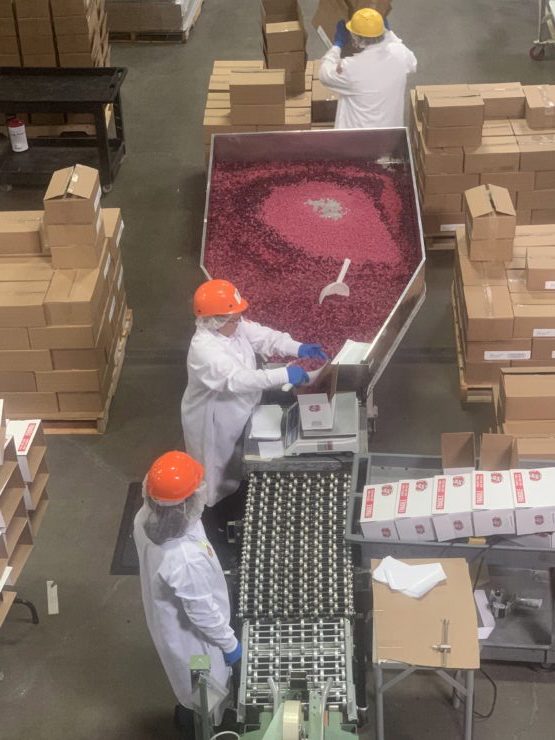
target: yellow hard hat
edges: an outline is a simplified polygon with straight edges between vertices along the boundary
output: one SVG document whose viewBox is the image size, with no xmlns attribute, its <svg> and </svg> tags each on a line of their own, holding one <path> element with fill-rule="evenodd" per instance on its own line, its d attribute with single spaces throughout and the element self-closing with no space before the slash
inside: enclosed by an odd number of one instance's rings
<svg viewBox="0 0 555 740">
<path fill-rule="evenodd" d="M 382 15 L 378 11 L 368 8 L 363 8 L 354 13 L 351 19 L 346 25 L 347 29 L 352 33 L 359 36 L 369 38 L 378 38 L 384 34 L 384 23 Z"/>
</svg>

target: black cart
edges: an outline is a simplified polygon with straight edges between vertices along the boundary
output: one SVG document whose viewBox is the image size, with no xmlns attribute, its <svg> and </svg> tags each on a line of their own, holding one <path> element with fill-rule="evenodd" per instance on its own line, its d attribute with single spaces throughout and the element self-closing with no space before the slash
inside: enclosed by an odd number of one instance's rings
<svg viewBox="0 0 555 740">
<path fill-rule="evenodd" d="M 8 140 L 0 139 L 0 185 L 44 186 L 48 183 L 54 170 L 73 165 L 77 162 L 99 169 L 103 192 L 109 192 L 125 153 L 125 143 L 120 91 L 128 69 L 119 67 L 87 68 L 22 68 L 0 67 L 0 112 L 9 115 L 25 113 L 86 113 L 94 116 L 96 134 L 89 137 L 59 137 L 31 139 L 29 151 L 16 153 L 12 151 Z M 109 137 L 105 114 L 105 106 L 113 105 L 115 128 L 115 138 Z"/>
</svg>

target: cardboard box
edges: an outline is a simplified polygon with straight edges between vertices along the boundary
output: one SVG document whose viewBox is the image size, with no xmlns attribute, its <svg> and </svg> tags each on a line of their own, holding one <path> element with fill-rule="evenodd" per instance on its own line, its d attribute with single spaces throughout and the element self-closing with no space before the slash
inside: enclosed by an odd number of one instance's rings
<svg viewBox="0 0 555 740">
<path fill-rule="evenodd" d="M 531 211 L 531 224 L 551 224 L 555 222 L 555 208 L 553 209 L 535 209 Z"/>
<path fill-rule="evenodd" d="M 0 374 L 0 393 L 9 392 L 35 392 L 37 389 L 35 379 L 35 374 L 32 372 L 2 371 Z"/>
<path fill-rule="evenodd" d="M 515 135 L 510 120 L 485 120 L 483 124 L 482 131 L 483 137 L 489 137 L 508 136 Z"/>
<path fill-rule="evenodd" d="M 555 128 L 555 85 L 530 85 L 523 88 L 526 99 L 525 114 L 527 123 L 532 129 Z"/>
<path fill-rule="evenodd" d="M 312 97 L 311 101 L 312 113 L 312 120 L 316 122 L 334 122 L 337 109 L 337 96 L 328 88 L 323 85 L 320 81 L 315 79 L 312 84 Z"/>
<path fill-rule="evenodd" d="M 379 485 L 369 485 L 364 488 L 360 521 L 360 525 L 364 538 L 370 539 L 399 540 L 395 523 L 395 518 L 398 483 L 387 483 Z"/>
<path fill-rule="evenodd" d="M 75 16 L 86 15 L 89 11 L 91 3 L 90 0 L 51 0 L 52 13 L 53 17 L 62 16 Z"/>
<path fill-rule="evenodd" d="M 491 239 L 467 239 L 469 259 L 473 261 L 480 262 L 492 262 L 496 263 L 503 262 L 511 262 L 513 255 L 513 238 L 504 239 L 493 238 Z"/>
<path fill-rule="evenodd" d="M 399 481 L 398 487 L 396 509 L 396 526 L 400 540 L 419 541 L 434 541 L 436 537 L 432 519 L 433 478 Z"/>
<path fill-rule="evenodd" d="M 84 412 L 99 413 L 103 411 L 106 404 L 106 395 L 99 393 L 58 393 L 58 401 L 61 412 Z"/>
<path fill-rule="evenodd" d="M 479 468 L 479 470 L 493 471 L 498 470 L 508 470 L 515 466 L 517 462 L 515 441 L 513 435 L 501 434 L 488 434 L 484 433 L 481 438 Z"/>
<path fill-rule="evenodd" d="M 334 36 L 336 24 L 340 20 L 348 20 L 350 17 L 349 10 L 346 3 L 341 0 L 320 0 L 315 14 L 312 20 L 312 24 L 321 38 L 327 43 L 331 44 Z"/>
<path fill-rule="evenodd" d="M 70 370 L 62 371 L 58 370 L 39 372 L 36 373 L 37 390 L 45 392 L 101 392 L 103 385 L 103 377 L 106 371 L 101 371 L 97 370 Z"/>
<path fill-rule="evenodd" d="M 513 293 L 512 297 L 514 321 L 513 324 L 513 336 L 517 338 L 540 337 L 555 337 L 555 306 L 540 302 L 532 297 L 532 294 Z"/>
<path fill-rule="evenodd" d="M 442 467 L 445 475 L 463 475 L 474 470 L 476 461 L 475 438 L 473 432 L 464 432 L 460 433 L 441 433 L 441 447 Z"/>
<path fill-rule="evenodd" d="M 515 511 L 516 531 L 517 535 L 524 535 L 545 532 L 553 532 L 555 528 L 555 468 L 543 468 L 539 469 L 521 469 L 511 470 L 511 479 L 513 491 L 513 498 Z"/>
<path fill-rule="evenodd" d="M 24 350 L 30 348 L 28 329 L 26 328 L 17 328 L 0 328 L 0 350 Z"/>
<path fill-rule="evenodd" d="M 124 228 L 124 223 L 120 208 L 107 208 L 102 210 L 106 240 L 108 240 L 108 247 L 113 260 L 118 261 L 120 254 L 120 243 Z"/>
<path fill-rule="evenodd" d="M 434 127 L 424 122 L 423 129 L 423 136 L 426 143 L 429 147 L 456 147 L 461 146 L 476 147 L 480 145 L 482 138 L 482 129 L 481 124 L 478 126 L 456 126 Z"/>
<path fill-rule="evenodd" d="M 534 189 L 538 190 L 549 189 L 555 189 L 555 171 L 547 171 L 545 172 L 539 172 L 535 173 L 535 178 Z"/>
<path fill-rule="evenodd" d="M 470 89 L 481 96 L 484 102 L 484 115 L 486 120 L 491 119 L 522 118 L 525 113 L 525 96 L 523 88 L 520 82 L 514 82 L 510 83 L 498 83 L 470 84 Z"/>
<path fill-rule="evenodd" d="M 23 479 L 27 483 L 32 483 L 46 453 L 46 443 L 40 419 L 32 419 L 23 421 L 9 421 L 7 428 L 8 433 L 13 436 L 16 449 L 17 460 Z"/>
<path fill-rule="evenodd" d="M 68 35 L 57 35 L 56 39 L 56 43 L 58 50 L 61 54 L 86 53 L 91 53 L 92 47 L 92 40 L 88 34 L 82 34 Z"/>
<path fill-rule="evenodd" d="M 53 369 L 58 370 L 83 370 L 96 369 L 103 370 L 107 365 L 107 356 L 104 348 L 97 348 L 93 349 L 71 349 L 51 350 Z"/>
<path fill-rule="evenodd" d="M 42 250 L 41 233 L 43 216 L 42 211 L 7 211 L 0 214 L 0 256 L 10 254 L 40 254 Z"/>
<path fill-rule="evenodd" d="M 418 155 L 419 163 L 423 172 L 430 175 L 437 174 L 459 174 L 463 172 L 464 151 L 462 147 L 429 148 L 423 138 L 420 138 L 420 143 Z"/>
<path fill-rule="evenodd" d="M 55 268 L 73 269 L 76 268 L 93 268 L 98 267 L 101 256 L 105 239 L 98 239 L 96 243 L 67 246 L 51 246 L 52 263 Z"/>
<path fill-rule="evenodd" d="M 527 255 L 526 264 L 526 285 L 528 289 L 532 291 L 555 290 L 555 245 L 552 250 L 546 248 L 546 257 L 536 257 Z"/>
<path fill-rule="evenodd" d="M 55 53 L 33 54 L 23 53 L 22 57 L 23 61 L 23 66 L 28 67 L 53 67 L 57 66 L 57 59 Z"/>
<path fill-rule="evenodd" d="M 434 480 L 433 493 L 432 513 L 434 527 L 438 541 L 443 541 L 465 537 L 471 537 L 474 533 L 472 519 L 472 474 L 436 476 Z"/>
<path fill-rule="evenodd" d="M 17 30 L 14 16 L 12 14 L 7 17 L 2 17 L 0 14 L 0 38 L 13 37 L 17 37 Z M 10 4 L 10 13 L 11 11 L 11 2 Z"/>
<path fill-rule="evenodd" d="M 21 67 L 21 60 L 18 52 L 8 54 L 0 53 L 0 66 L 11 67 Z M 17 46 L 17 40 L 16 43 Z"/>
<path fill-rule="evenodd" d="M 59 53 L 60 67 L 76 67 L 83 68 L 96 66 L 94 61 L 90 53 L 72 53 L 74 54 Z M 101 65 L 105 67 L 109 65 Z"/>
<path fill-rule="evenodd" d="M 455 211 L 460 211 L 462 208 L 462 194 L 430 194 L 423 193 L 421 199 L 421 207 L 424 212 L 439 213 L 443 212 L 448 213 Z"/>
<path fill-rule="evenodd" d="M 267 23 L 264 28 L 264 34 L 266 49 L 270 54 L 275 53 L 304 50 L 305 44 L 305 33 L 304 29 L 299 21 L 287 21 L 289 22 L 271 23 Z"/>
<path fill-rule="evenodd" d="M 306 62 L 306 53 L 303 51 L 292 51 L 294 52 L 270 53 L 266 54 L 266 61 L 268 69 L 274 71 L 274 72 L 282 69 L 288 72 L 303 72 L 303 76 Z"/>
<path fill-rule="evenodd" d="M 464 228 L 460 228 L 456 230 L 456 243 L 455 258 L 456 270 L 460 276 L 463 284 L 466 286 L 480 286 L 484 287 L 493 286 L 507 287 L 507 279 L 504 265 L 499 263 L 478 263 L 470 261 Z"/>
<path fill-rule="evenodd" d="M 505 435 L 509 435 L 516 439 L 531 437 L 541 437 L 550 438 L 555 437 L 555 420 L 522 420 L 512 421 L 511 420 L 502 422 L 501 426 Z M 516 468 L 516 465 L 511 466 Z"/>
<path fill-rule="evenodd" d="M 484 104 L 481 95 L 448 96 L 444 97 L 440 95 L 425 93 L 424 97 L 423 114 L 424 122 L 430 127 L 480 127 L 480 133 L 484 118 Z"/>
<path fill-rule="evenodd" d="M 513 339 L 513 307 L 508 288 L 501 286 L 492 286 L 488 288 L 471 286 L 464 286 L 463 291 L 464 299 L 463 320 L 466 337 L 469 341 L 479 341 Z"/>
<path fill-rule="evenodd" d="M 39 326 L 45 326 L 44 303 L 49 286 L 49 281 L 34 281 L 28 282 L 19 281 L 15 282 L 0 282 L 0 328 L 17 328 Z"/>
<path fill-rule="evenodd" d="M 40 370 L 47 370 L 52 369 L 52 364 L 49 352 L 44 350 L 0 350 L 0 371 L 5 372 L 30 372 Z"/>
<path fill-rule="evenodd" d="M 22 42 L 31 42 L 38 37 L 47 37 L 53 40 L 53 33 L 51 24 L 49 18 L 18 18 L 18 34 Z M 43 42 L 39 41 L 39 45 Z M 49 52 L 49 49 L 44 50 Z"/>
<path fill-rule="evenodd" d="M 15 0 L 15 11 L 19 22 L 23 19 L 32 18 L 37 19 L 39 18 L 50 19 L 50 13 L 49 0 Z"/>
<path fill-rule="evenodd" d="M 15 58 L 19 60 L 19 50 L 18 41 L 16 37 L 9 36 L 1 37 L 2 43 L 1 52 L 11 58 Z M 16 64 L 15 66 L 20 66 Z"/>
<path fill-rule="evenodd" d="M 546 420 L 555 419 L 555 372 L 541 372 L 536 367 L 530 372 L 519 373 L 517 368 L 501 373 L 500 394 L 500 405 L 503 421 L 518 420 L 531 420 L 535 419 Z"/>
<path fill-rule="evenodd" d="M 495 185 L 505 188 L 511 192 L 517 192 L 533 190 L 536 184 L 534 184 L 536 173 L 532 172 L 521 172 L 505 172 L 491 173 L 489 172 L 480 174 L 480 184 L 487 185 Z"/>
<path fill-rule="evenodd" d="M 55 48 L 53 35 L 32 36 L 28 36 L 20 37 L 20 47 L 24 60 L 32 56 L 47 55 L 55 58 L 56 49 Z"/>
<path fill-rule="evenodd" d="M 472 96 L 473 94 L 468 84 L 463 83 L 461 84 L 415 86 L 416 98 L 416 105 L 418 118 L 422 120 L 424 115 L 425 98 L 433 96 L 439 97 L 445 99 L 452 97 L 458 100 L 463 96 Z"/>
<path fill-rule="evenodd" d="M 464 195 L 464 205 L 466 214 L 467 232 L 471 240 L 514 239 L 516 226 L 516 213 L 509 194 L 507 190 L 493 185 L 486 186 L 482 185 L 466 191 Z"/>
<path fill-rule="evenodd" d="M 490 361 L 478 362 L 470 362 L 465 359 L 464 364 L 464 378 L 466 383 L 472 385 L 477 386 L 482 385 L 490 387 L 498 383 L 500 370 L 510 364 L 506 362 L 494 362 Z"/>
<path fill-rule="evenodd" d="M 96 223 L 99 213 L 99 206 L 102 193 L 101 191 L 98 171 L 80 164 L 54 172 L 44 198 L 46 221 L 49 225 L 54 224 L 85 224 Z"/>
<path fill-rule="evenodd" d="M 423 230 L 426 235 L 445 234 L 455 234 L 457 229 L 464 228 L 464 214 L 460 213 L 442 213 L 436 214 L 422 213 L 422 220 Z"/>
<path fill-rule="evenodd" d="M 231 111 L 231 120 L 233 125 L 254 124 L 284 124 L 286 118 L 284 105 L 233 105 Z"/>
<path fill-rule="evenodd" d="M 511 481 L 509 471 L 475 471 L 473 475 L 473 510 L 472 514 L 475 536 L 483 536 L 505 534 L 511 535 L 516 533 Z"/>
<path fill-rule="evenodd" d="M 57 38 L 62 37 L 87 35 L 90 39 L 99 27 L 99 22 L 96 13 L 89 10 L 88 14 L 83 13 L 78 15 L 70 16 L 54 16 L 53 23 Z"/>
<path fill-rule="evenodd" d="M 504 362 L 530 360 L 531 358 L 531 339 L 508 339 L 503 341 L 473 342 L 467 342 L 464 349 L 465 359 L 471 362 Z"/>
<path fill-rule="evenodd" d="M 430 195 L 434 194 L 461 193 L 469 189 L 474 188 L 479 185 L 479 176 L 476 174 L 441 174 L 429 175 L 425 173 L 421 173 L 422 186 L 424 191 Z"/>
<path fill-rule="evenodd" d="M 532 339 L 532 350 L 531 359 L 540 364 L 544 362 L 548 364 L 555 359 L 555 337 L 537 337 Z"/>
<path fill-rule="evenodd" d="M 510 172 L 519 170 L 520 158 L 520 151 L 515 136 L 500 137 L 485 137 L 477 148 L 464 147 L 464 172 L 472 174 L 477 173 Z"/>
<path fill-rule="evenodd" d="M 521 153 L 520 164 L 521 171 L 551 171 L 555 169 L 555 134 L 542 133 L 529 136 L 517 136 L 517 142 Z"/>
<path fill-rule="evenodd" d="M 59 409 L 56 394 L 48 393 L 10 393 L 3 393 L 6 409 L 6 413 L 13 416 L 26 414 L 46 416 L 51 413 L 57 413 Z"/>
<path fill-rule="evenodd" d="M 539 461 L 543 460 L 550 461 L 555 461 L 555 436 L 549 437 L 529 437 L 516 440 L 517 456 L 519 461 L 523 463 L 527 461 Z"/>
<path fill-rule="evenodd" d="M 553 209 L 555 202 L 555 189 L 547 189 L 543 190 L 539 190 L 520 192 L 518 198 L 518 205 L 519 209 L 529 209 L 533 210 L 548 209 Z"/>
<path fill-rule="evenodd" d="M 259 70 L 250 72 L 232 72 L 229 78 L 229 88 L 232 111 L 235 106 L 240 105 L 272 106 L 277 105 L 285 106 L 285 74 L 283 70 Z"/>
</svg>

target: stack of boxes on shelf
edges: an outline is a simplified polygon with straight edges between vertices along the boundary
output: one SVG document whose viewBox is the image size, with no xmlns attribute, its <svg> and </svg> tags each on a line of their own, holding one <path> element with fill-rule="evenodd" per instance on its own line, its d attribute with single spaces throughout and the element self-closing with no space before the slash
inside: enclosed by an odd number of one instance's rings
<svg viewBox="0 0 555 740">
<path fill-rule="evenodd" d="M 30 554 L 48 504 L 47 485 L 49 476 L 46 460 L 46 446 L 40 420 L 31 420 L 16 422 L 10 421 L 6 423 L 3 412 L 4 401 L 0 400 L 0 627 L 3 622 L 17 594 L 13 589 Z"/>
<path fill-rule="evenodd" d="M 179 34 L 179 41 L 184 40 L 201 13 L 203 0 L 175 0 L 175 2 L 168 2 L 157 0 L 107 0 L 106 5 L 108 16 L 110 33 L 116 36 L 120 34 L 168 35 Z"/>
<path fill-rule="evenodd" d="M 319 80 L 320 60 L 317 60 L 312 63 L 312 90 L 311 107 L 312 129 L 326 129 L 333 128 L 337 109 L 337 96 Z"/>
<path fill-rule="evenodd" d="M 517 467 L 529 455 L 519 448 L 518 441 L 510 435 L 486 434 L 482 436 L 479 468 L 475 469 L 474 435 L 470 433 L 443 434 L 442 446 L 458 454 L 450 461 L 443 455 L 443 474 L 428 478 L 396 481 L 365 486 L 363 495 L 360 520 L 361 532 L 365 538 L 374 540 L 431 541 L 446 541 L 471 537 L 501 536 L 515 544 L 528 544 L 548 548 L 555 548 L 555 468 L 525 469 Z"/>
<path fill-rule="evenodd" d="M 462 358 L 464 378 L 467 385 L 492 386 L 498 383 L 500 370 L 509 367 L 555 366 L 555 224 L 515 226 L 516 216 L 507 191 L 495 186 L 480 186 L 465 193 L 464 201 L 466 228 L 458 228 L 456 236 L 454 294 L 455 321 Z"/>
<path fill-rule="evenodd" d="M 516 208 L 518 225 L 555 223 L 555 122 L 552 86 L 525 86 L 515 83 L 419 86 L 411 94 L 410 124 L 424 232 L 427 236 L 452 235 L 463 222 L 463 191 L 482 184 L 498 185 L 508 189 Z"/>
<path fill-rule="evenodd" d="M 104 0 L 12 0 L 4 0 L 0 5 L 0 66 L 74 67 L 108 66 L 110 58 L 107 23 Z"/>
<path fill-rule="evenodd" d="M 212 134 L 263 131 L 303 130 L 310 128 L 310 92 L 303 92 L 299 95 L 286 98 L 284 70 L 267 70 L 261 60 L 222 61 L 216 60 L 213 67 L 206 104 L 203 129 L 205 156 L 209 155 Z M 313 79 L 308 71 L 305 75 L 305 87 L 310 91 Z"/>
<path fill-rule="evenodd" d="M 44 212 L 6 212 L 0 216 L 0 396 L 4 398 L 6 412 L 11 419 L 35 415 L 47 419 L 100 418 L 113 391 L 111 383 L 122 360 L 120 340 L 126 320 L 126 300 L 119 243 L 123 226 L 119 209 L 100 209 L 101 190 L 97 170 L 78 165 L 54 173 L 44 198 Z"/>
<path fill-rule="evenodd" d="M 306 33 L 301 12 L 296 0 L 262 0 L 262 27 L 264 46 L 264 53 L 268 70 L 285 70 L 285 83 L 288 96 L 292 96 L 304 93 L 305 89 L 306 47 Z"/>
</svg>

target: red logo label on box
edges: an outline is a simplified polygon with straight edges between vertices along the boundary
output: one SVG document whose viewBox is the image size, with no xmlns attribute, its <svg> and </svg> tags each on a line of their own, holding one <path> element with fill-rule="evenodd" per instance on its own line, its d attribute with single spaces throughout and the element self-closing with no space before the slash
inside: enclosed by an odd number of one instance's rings
<svg viewBox="0 0 555 740">
<path fill-rule="evenodd" d="M 423 491 L 427 489 L 428 485 L 427 481 L 423 480 L 418 480 L 416 483 L 416 490 L 419 491 Z"/>
<path fill-rule="evenodd" d="M 533 470 L 529 471 L 529 476 L 530 480 L 534 481 L 538 481 L 541 480 L 542 476 L 541 472 L 538 470 Z"/>
<path fill-rule="evenodd" d="M 367 490 L 365 509 L 365 518 L 371 518 L 373 515 L 375 488 L 371 488 Z"/>
<path fill-rule="evenodd" d="M 399 501 L 398 506 L 398 513 L 402 514 L 406 513 L 407 507 L 409 487 L 409 483 L 402 483 L 400 489 Z"/>
<path fill-rule="evenodd" d="M 475 501 L 476 505 L 484 505 L 484 475 L 481 473 L 475 475 Z"/>
<path fill-rule="evenodd" d="M 492 519 L 492 523 L 494 527 L 498 528 L 501 527 L 502 523 L 502 522 L 501 518 L 497 517 L 493 517 Z"/>
<path fill-rule="evenodd" d="M 440 509 L 440 510 L 444 509 L 445 504 L 446 478 L 440 478 L 437 484 L 436 505 L 436 509 Z"/>
<path fill-rule="evenodd" d="M 415 530 L 418 535 L 422 535 L 425 533 L 425 529 L 423 525 L 420 524 L 415 526 Z"/>
<path fill-rule="evenodd" d="M 534 520 L 535 524 L 539 526 L 544 524 L 544 516 L 539 514 L 537 515 L 535 515 Z"/>
<path fill-rule="evenodd" d="M 496 472 L 492 473 L 490 477 L 492 483 L 497 484 L 501 483 L 503 481 L 503 477 L 502 473 Z"/>
<path fill-rule="evenodd" d="M 458 531 L 461 531 L 463 528 L 463 522 L 460 520 L 455 520 L 453 523 L 454 529 Z"/>
<path fill-rule="evenodd" d="M 523 478 L 522 474 L 520 472 L 516 472 L 513 474 L 513 478 L 515 486 L 516 497 L 517 503 L 524 504 L 526 501 Z"/>
<path fill-rule="evenodd" d="M 27 427 L 18 447 L 17 452 L 19 453 L 23 453 L 25 452 L 37 426 L 37 423 L 30 423 Z"/>
<path fill-rule="evenodd" d="M 313 404 L 308 407 L 309 411 L 314 412 L 318 412 L 321 410 L 321 406 L 318 404 Z"/>
<path fill-rule="evenodd" d="M 383 485 L 381 491 L 383 496 L 388 496 L 392 494 L 393 490 L 393 486 L 388 484 L 389 485 Z"/>
<path fill-rule="evenodd" d="M 390 538 L 391 536 L 391 532 L 390 528 L 385 527 L 381 530 L 383 538 Z"/>
<path fill-rule="evenodd" d="M 462 476 L 455 476 L 452 481 L 453 486 L 455 487 L 459 487 L 463 486 L 464 482 L 464 477 Z"/>
</svg>

